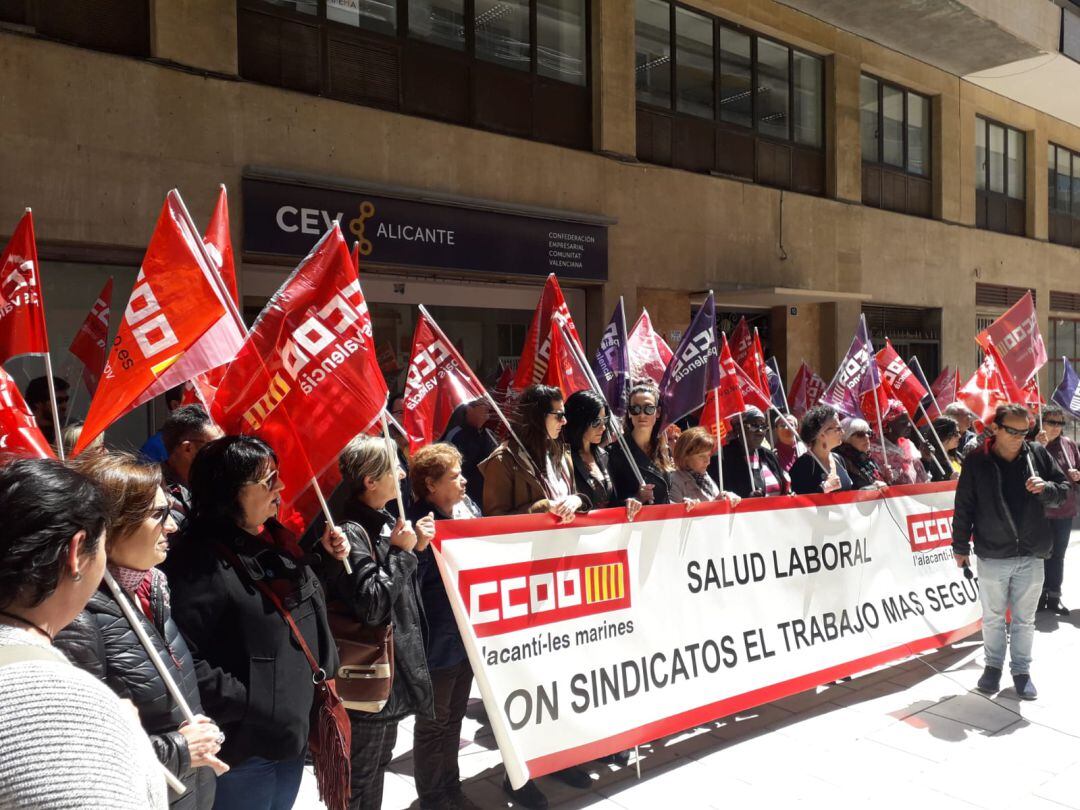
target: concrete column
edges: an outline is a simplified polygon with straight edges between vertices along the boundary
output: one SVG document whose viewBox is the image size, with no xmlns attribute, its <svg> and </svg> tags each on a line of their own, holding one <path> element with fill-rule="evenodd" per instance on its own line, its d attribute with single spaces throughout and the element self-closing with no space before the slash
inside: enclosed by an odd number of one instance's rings
<svg viewBox="0 0 1080 810">
<path fill-rule="evenodd" d="M 235 0 L 151 0 L 151 49 L 154 57 L 182 64 L 197 69 L 236 76 L 238 70 L 237 47 L 237 5 Z"/>
<path fill-rule="evenodd" d="M 859 203 L 862 199 L 861 174 L 861 152 L 859 98 L 859 82 L 861 66 L 858 60 L 845 54 L 835 54 L 827 60 L 826 85 L 830 90 L 827 95 L 826 116 L 828 137 L 827 160 L 827 194 L 838 199 Z"/>
<path fill-rule="evenodd" d="M 952 91 L 935 96 L 932 100 L 932 162 L 934 206 L 934 217 L 953 223 L 963 221 L 962 202 L 966 182 L 974 182 L 974 142 L 966 146 L 961 135 L 966 125 L 961 108 L 958 83 Z M 963 148 L 970 148 L 970 153 L 963 153 Z"/>
<path fill-rule="evenodd" d="M 1038 129 L 1025 132 L 1026 183 L 1025 192 L 1027 197 L 1026 202 L 1027 223 L 1026 232 L 1031 237 L 1042 240 L 1049 240 L 1048 167 L 1048 140 L 1044 130 Z"/>
<path fill-rule="evenodd" d="M 634 158 L 636 154 L 636 96 L 634 72 L 634 34 L 635 16 L 633 0 L 605 0 L 592 3 L 592 54 L 594 150 L 598 152 Z"/>
<path fill-rule="evenodd" d="M 974 226 L 976 222 L 975 143 L 976 108 L 969 98 L 971 86 L 961 81 L 957 114 L 957 142 L 953 143 L 946 141 L 944 149 L 947 155 L 953 147 L 956 163 L 947 160 L 945 180 L 945 198 L 959 197 L 959 215 L 953 220 L 965 225 Z M 952 172 L 947 171 L 950 167 L 955 167 Z"/>
</svg>

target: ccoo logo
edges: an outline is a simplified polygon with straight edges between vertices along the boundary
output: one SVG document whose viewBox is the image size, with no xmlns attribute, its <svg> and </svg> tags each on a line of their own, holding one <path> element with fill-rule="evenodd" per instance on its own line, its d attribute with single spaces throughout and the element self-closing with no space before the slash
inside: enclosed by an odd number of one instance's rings
<svg viewBox="0 0 1080 810">
<path fill-rule="evenodd" d="M 908 515 L 907 519 L 908 535 L 910 545 L 912 552 L 922 552 L 950 545 L 952 541 L 952 527 L 953 509 Z"/>
</svg>

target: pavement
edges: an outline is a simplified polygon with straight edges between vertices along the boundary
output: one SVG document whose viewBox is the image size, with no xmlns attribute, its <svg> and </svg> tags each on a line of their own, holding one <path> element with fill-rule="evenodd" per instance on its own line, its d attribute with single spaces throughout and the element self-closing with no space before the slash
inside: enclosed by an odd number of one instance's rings
<svg viewBox="0 0 1080 810">
<path fill-rule="evenodd" d="M 595 761 L 586 765 L 594 780 L 590 790 L 577 790 L 545 777 L 537 781 L 553 808 L 597 808 L 601 810 L 653 810 L 672 800 L 679 808 L 786 807 L 842 809 L 872 806 L 872 810 L 920 810 L 978 808 L 989 810 L 1080 810 L 1080 682 L 1080 603 L 1068 618 L 1039 613 L 1032 677 L 1040 693 L 1037 702 L 1019 702 L 1006 672 L 1003 691 L 990 699 L 972 691 L 982 669 L 981 636 L 860 674 L 846 681 L 818 688 L 639 747 L 640 779 L 634 762 L 624 768 Z M 460 767 L 465 795 L 481 808 L 505 808 L 513 806 L 503 793 L 501 759 L 475 688 L 462 729 Z M 413 778 L 412 721 L 403 721 L 385 785 L 383 810 L 418 808 Z M 309 768 L 296 807 L 300 810 L 322 809 Z"/>
</svg>

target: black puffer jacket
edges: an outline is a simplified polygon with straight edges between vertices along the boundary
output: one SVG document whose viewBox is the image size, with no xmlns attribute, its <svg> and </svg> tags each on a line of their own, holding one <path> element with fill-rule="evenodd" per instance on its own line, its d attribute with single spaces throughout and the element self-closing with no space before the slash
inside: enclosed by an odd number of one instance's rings
<svg viewBox="0 0 1080 810">
<path fill-rule="evenodd" d="M 182 797 L 170 792 L 170 807 L 186 810 L 206 810 L 213 805 L 216 777 L 209 767 L 191 768 L 186 740 L 177 730 L 185 718 L 106 585 L 102 585 L 76 619 L 56 636 L 55 643 L 75 665 L 102 680 L 121 698 L 131 700 L 138 709 L 143 728 L 147 731 L 159 760 L 186 785 L 187 791 Z M 171 615 L 168 587 L 164 576 L 157 573 L 152 582 L 150 598 L 153 623 L 135 606 L 142 625 L 195 714 L 202 712 L 194 663 L 186 643 Z"/>
<path fill-rule="evenodd" d="M 426 620 L 417 582 L 417 555 L 389 545 L 390 531 L 396 521 L 387 511 L 373 509 L 353 498 L 346 505 L 343 515 L 345 521 L 340 527 L 351 543 L 350 563 L 354 573 L 348 575 L 340 563 L 330 560 L 324 563 L 321 573 L 329 599 L 344 609 L 351 610 L 356 619 L 372 627 L 391 620 L 393 627 L 394 655 L 394 676 L 391 694 L 382 711 L 375 713 L 349 711 L 353 719 L 393 720 L 417 713 L 433 718 L 433 692 L 426 660 Z"/>
<path fill-rule="evenodd" d="M 1018 465 L 1013 485 L 1023 491 L 1017 492 L 1023 504 L 1021 520 L 1015 521 L 1008 507 L 1002 490 L 1004 477 L 996 460 L 992 442 L 982 442 L 965 456 L 956 491 L 952 531 L 954 553 L 970 555 L 970 542 L 973 536 L 975 555 L 981 558 L 996 559 L 1029 556 L 1046 559 L 1052 552 L 1053 534 L 1045 512 L 1046 508 L 1060 505 L 1066 498 L 1071 484 L 1043 446 L 1037 443 L 1024 442 L 1019 455 L 1012 465 Z M 1037 475 L 1048 483 L 1039 495 L 1029 494 L 1020 482 L 1029 476 L 1028 459 L 1029 454 Z"/>
</svg>

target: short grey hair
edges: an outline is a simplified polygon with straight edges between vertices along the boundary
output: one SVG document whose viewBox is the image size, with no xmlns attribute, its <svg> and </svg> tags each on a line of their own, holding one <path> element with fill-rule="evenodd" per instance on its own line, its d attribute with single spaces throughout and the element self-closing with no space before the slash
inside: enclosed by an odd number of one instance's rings
<svg viewBox="0 0 1080 810">
<path fill-rule="evenodd" d="M 947 406 L 943 411 L 944 415 L 955 417 L 965 417 L 971 420 L 975 420 L 977 416 L 966 404 L 960 401 L 955 401 Z"/>
<path fill-rule="evenodd" d="M 374 480 L 378 480 L 395 469 L 397 459 L 390 456 L 383 438 L 360 434 L 350 441 L 339 455 L 339 468 L 345 482 L 353 491 L 362 492 L 366 489 L 364 481 L 369 477 Z"/>
<path fill-rule="evenodd" d="M 841 426 L 843 433 L 843 438 L 845 442 L 849 440 L 855 432 L 871 432 L 871 428 L 869 424 L 865 419 L 848 417 L 841 421 Z"/>
</svg>

